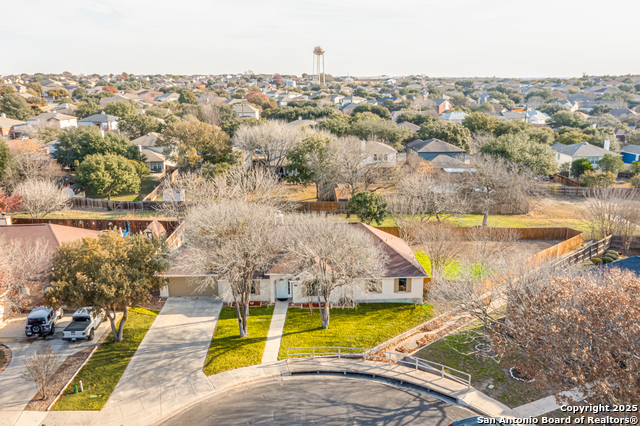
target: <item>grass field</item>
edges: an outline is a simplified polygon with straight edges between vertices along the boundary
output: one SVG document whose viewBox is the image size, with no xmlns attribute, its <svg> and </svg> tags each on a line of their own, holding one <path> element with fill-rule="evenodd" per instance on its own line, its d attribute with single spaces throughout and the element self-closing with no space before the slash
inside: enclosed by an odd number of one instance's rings
<svg viewBox="0 0 640 426">
<path fill-rule="evenodd" d="M 451 337 L 445 337 L 420 350 L 415 356 L 441 364 L 470 374 L 473 387 L 493 398 L 512 408 L 531 402 L 544 397 L 548 396 L 534 384 L 529 384 L 513 379 L 509 374 L 509 370 L 512 366 L 507 360 L 503 360 L 502 364 L 496 362 L 493 358 L 481 356 L 472 353 L 477 342 L 471 343 L 463 343 L 459 340 Z M 489 385 L 493 385 L 493 389 L 489 389 Z"/>
<path fill-rule="evenodd" d="M 135 193 L 129 192 L 111 196 L 111 200 L 118 201 L 141 201 L 143 198 L 154 190 L 157 182 L 157 177 L 146 176 L 141 178 L 141 182 L 140 191 Z M 93 193 L 86 191 L 87 198 L 96 198 L 107 199 L 107 196 Z"/>
<path fill-rule="evenodd" d="M 278 359 L 286 358 L 286 349 L 297 347 L 326 346 L 339 346 L 363 348 L 370 348 L 387 340 L 432 318 L 434 314 L 431 306 L 391 303 L 358 304 L 355 308 L 332 308 L 330 312 L 330 323 L 328 329 L 322 329 L 320 315 L 316 308 L 310 316 L 308 309 L 293 308 L 288 310 Z"/>
<path fill-rule="evenodd" d="M 249 336 L 245 338 L 240 338 L 235 307 L 226 307 L 222 309 L 204 366 L 204 371 L 207 376 L 234 369 L 252 365 L 260 364 L 264 350 L 273 312 L 274 306 L 265 306 L 261 307 L 250 307 L 250 315 L 248 321 L 248 328 Z"/>
<path fill-rule="evenodd" d="M 102 345 L 100 345 L 63 394 L 59 401 L 52 408 L 57 411 L 71 410 L 75 411 L 92 410 L 101 410 L 118 383 L 127 366 L 159 312 L 135 307 L 129 309 L 129 314 L 124 326 L 124 341 L 113 344 L 113 334 L 110 334 Z M 84 392 L 73 395 L 73 385 L 79 382 L 83 382 Z"/>
</svg>

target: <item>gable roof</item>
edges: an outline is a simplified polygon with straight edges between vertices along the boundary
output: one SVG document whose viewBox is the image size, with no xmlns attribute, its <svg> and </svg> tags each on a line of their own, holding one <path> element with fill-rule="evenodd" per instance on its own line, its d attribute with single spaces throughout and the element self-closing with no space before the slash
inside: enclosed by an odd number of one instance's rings
<svg viewBox="0 0 640 426">
<path fill-rule="evenodd" d="M 13 126 L 26 124 L 26 122 L 18 120 L 2 117 L 0 117 L 0 128 L 4 128 L 13 127 Z"/>
<path fill-rule="evenodd" d="M 9 239 L 18 239 L 26 244 L 32 244 L 39 239 L 43 239 L 47 242 L 49 251 L 52 252 L 59 247 L 62 243 L 75 241 L 87 237 L 97 238 L 99 234 L 99 231 L 53 224 L 45 223 L 41 224 L 24 224 L 0 225 L 0 235 Z"/>
<path fill-rule="evenodd" d="M 458 159 L 444 154 L 440 154 L 435 157 L 429 160 L 428 161 L 431 166 L 435 168 L 450 169 L 467 169 L 471 166 Z"/>
<path fill-rule="evenodd" d="M 47 121 L 51 119 L 55 119 L 59 121 L 76 119 L 76 117 L 68 115 L 62 114 L 55 112 L 51 112 L 53 113 L 43 113 L 33 117 L 28 118 L 27 121 Z"/>
<path fill-rule="evenodd" d="M 146 158 L 146 162 L 148 163 L 155 162 L 164 162 L 166 161 L 166 157 L 161 153 L 156 152 L 149 149 L 141 148 L 140 153 Z"/>
<path fill-rule="evenodd" d="M 557 152 L 563 154 L 568 155 L 572 157 L 601 157 L 607 154 L 612 154 L 619 157 L 619 154 L 614 153 L 608 150 L 592 145 L 587 142 L 575 143 L 577 144 L 566 145 L 561 143 L 557 143 L 552 145 L 552 149 Z"/>
<path fill-rule="evenodd" d="M 91 122 L 91 123 L 95 122 L 106 123 L 111 122 L 115 122 L 119 120 L 119 117 L 107 114 L 103 112 L 101 113 L 92 115 L 79 120 L 78 122 L 80 123 Z"/>
<path fill-rule="evenodd" d="M 441 116 L 440 119 L 449 121 L 452 120 L 464 120 L 468 115 L 467 113 L 459 111 L 452 111 Z"/>
<path fill-rule="evenodd" d="M 158 133 L 154 132 L 150 132 L 150 133 L 130 141 L 131 144 L 144 147 L 147 146 L 156 146 L 156 142 L 161 135 Z"/>
<path fill-rule="evenodd" d="M 626 153 L 637 154 L 635 155 L 640 154 L 640 145 L 638 145 L 630 144 L 621 149 L 621 152 Z"/>
<path fill-rule="evenodd" d="M 441 140 L 434 138 L 426 140 L 422 140 L 418 139 L 408 144 L 407 143 L 407 147 L 417 152 L 422 153 L 465 153 L 466 151 L 460 148 Z"/>
<path fill-rule="evenodd" d="M 420 130 L 420 126 L 418 126 L 410 122 L 404 121 L 398 124 L 398 126 L 400 126 L 405 127 L 415 132 L 419 131 Z"/>
</svg>

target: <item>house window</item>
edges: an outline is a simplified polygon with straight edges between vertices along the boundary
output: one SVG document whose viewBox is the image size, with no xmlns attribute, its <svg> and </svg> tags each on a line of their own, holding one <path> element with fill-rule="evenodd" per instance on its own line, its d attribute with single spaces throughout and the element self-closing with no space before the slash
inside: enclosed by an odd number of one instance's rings
<svg viewBox="0 0 640 426">
<path fill-rule="evenodd" d="M 388 161 L 388 154 L 384 154 L 383 159 L 384 161 Z"/>
<path fill-rule="evenodd" d="M 398 291 L 401 292 L 406 292 L 407 290 L 407 278 L 399 278 L 398 285 Z"/>
<path fill-rule="evenodd" d="M 251 294 L 254 295 L 259 295 L 260 293 L 260 280 L 252 280 L 251 285 Z"/>
<path fill-rule="evenodd" d="M 379 161 L 378 158 L 378 154 L 373 154 L 373 160 L 375 161 Z"/>
</svg>

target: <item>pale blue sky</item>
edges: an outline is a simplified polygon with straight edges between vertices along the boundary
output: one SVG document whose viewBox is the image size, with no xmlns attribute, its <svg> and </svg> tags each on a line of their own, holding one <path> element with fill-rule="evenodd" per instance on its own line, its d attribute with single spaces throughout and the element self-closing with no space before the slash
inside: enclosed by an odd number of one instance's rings
<svg viewBox="0 0 640 426">
<path fill-rule="evenodd" d="M 490 76 L 513 77 L 579 76 L 584 72 L 595 75 L 640 73 L 637 25 L 640 3 L 633 0 L 547 0 L 525 1 L 501 0 L 397 0 L 214 0 L 149 1 L 127 0 L 4 0 L 0 37 L 0 74 L 44 72 L 101 73 L 183 74 L 236 73 L 250 69 L 256 72 L 301 74 L 311 72 L 313 46 L 320 45 L 326 49 L 326 72 L 335 75 L 391 75 L 424 74 L 431 76 Z"/>
</svg>

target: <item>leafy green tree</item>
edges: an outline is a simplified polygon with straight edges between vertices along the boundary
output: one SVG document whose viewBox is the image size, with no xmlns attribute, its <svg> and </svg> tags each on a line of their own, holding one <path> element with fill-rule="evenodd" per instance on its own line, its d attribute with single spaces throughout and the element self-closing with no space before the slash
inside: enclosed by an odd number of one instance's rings
<svg viewBox="0 0 640 426">
<path fill-rule="evenodd" d="M 137 114 L 133 116 L 125 118 L 121 118 L 118 122 L 118 129 L 126 134 L 129 138 L 134 139 L 138 138 L 152 132 L 162 133 L 163 125 L 158 119 L 153 116 L 144 114 Z"/>
<path fill-rule="evenodd" d="M 183 89 L 182 91 L 181 89 L 180 95 L 178 101 L 181 104 L 191 104 L 196 105 L 198 104 L 198 100 L 196 96 L 191 90 L 187 89 Z"/>
<path fill-rule="evenodd" d="M 286 169 L 295 172 L 286 178 L 291 182 L 305 184 L 314 183 L 316 187 L 316 196 L 319 197 L 319 188 L 327 170 L 332 166 L 330 165 L 332 152 L 331 139 L 327 136 L 315 133 L 308 136 L 292 150 L 287 153 L 287 159 L 289 163 Z"/>
<path fill-rule="evenodd" d="M 625 139 L 627 143 L 636 145 L 640 145 L 640 130 L 634 130 L 632 131 L 626 135 L 626 139 Z"/>
<path fill-rule="evenodd" d="M 473 112 L 467 116 L 462 123 L 471 133 L 480 132 L 494 133 L 499 120 L 486 114 L 478 112 Z"/>
<path fill-rule="evenodd" d="M 406 122 L 404 121 L 420 126 L 425 123 L 429 123 L 433 121 L 438 121 L 438 118 L 428 115 L 419 114 L 412 112 L 407 112 L 401 114 L 398 118 L 397 122 L 399 123 Z"/>
<path fill-rule="evenodd" d="M 134 117 L 137 113 L 136 108 L 132 102 L 126 101 L 118 101 L 110 103 L 104 108 L 104 113 L 112 115 L 121 118 L 121 119 Z"/>
<path fill-rule="evenodd" d="M 421 139 L 425 140 L 433 138 L 439 139 L 466 150 L 469 150 L 469 143 L 471 140 L 471 132 L 464 126 L 460 124 L 450 124 L 437 120 L 423 124 L 418 134 Z"/>
<path fill-rule="evenodd" d="M 371 224 L 374 220 L 379 227 L 386 218 L 388 205 L 384 197 L 376 193 L 368 191 L 363 191 L 354 195 L 348 204 L 347 211 L 347 219 L 352 215 L 356 215 L 362 223 Z"/>
<path fill-rule="evenodd" d="M 629 170 L 634 176 L 640 174 L 640 162 L 634 160 L 630 166 Z"/>
<path fill-rule="evenodd" d="M 401 150 L 404 144 L 411 141 L 415 138 L 414 133 L 408 128 L 401 126 L 397 126 L 397 124 L 389 120 L 383 120 L 376 116 L 363 116 L 355 114 L 362 117 L 352 117 L 352 124 L 349 131 L 351 135 L 356 136 L 362 139 L 367 140 L 375 138 L 385 141 L 397 150 Z"/>
<path fill-rule="evenodd" d="M 487 154 L 504 158 L 514 163 L 523 164 L 535 172 L 541 175 L 549 175 L 557 172 L 557 164 L 555 160 L 556 154 L 549 145 L 533 142 L 527 133 L 521 132 L 522 133 L 504 135 L 489 141 L 480 149 L 481 153 Z"/>
<path fill-rule="evenodd" d="M 352 111 L 355 113 L 370 112 L 378 116 L 383 119 L 390 119 L 390 112 L 387 108 L 367 103 L 361 103 Z"/>
<path fill-rule="evenodd" d="M 84 98 L 87 94 L 87 93 L 86 89 L 82 87 L 78 87 L 78 88 L 74 90 L 72 94 L 74 98 L 80 99 Z"/>
<path fill-rule="evenodd" d="M 194 121 L 182 121 L 169 124 L 164 130 L 161 142 L 165 147 L 165 151 L 176 163 L 179 167 L 189 169 L 199 168 L 203 163 L 215 164 L 223 162 L 227 160 L 231 151 L 231 141 L 229 135 L 216 126 L 212 126 L 208 124 L 196 120 Z"/>
<path fill-rule="evenodd" d="M 111 230 L 100 234 L 97 238 L 87 238 L 70 243 L 63 243 L 54 254 L 51 263 L 53 267 L 50 277 L 51 289 L 47 292 L 45 299 L 48 306 L 58 307 L 64 305 L 74 308 L 87 307 L 105 310 L 110 321 L 115 343 L 124 340 L 123 328 L 127 320 L 129 307 L 148 303 L 153 291 L 158 291 L 168 284 L 162 273 L 169 269 L 168 248 L 165 241 L 157 237 L 149 238 L 145 235 L 134 234 L 123 238 L 117 230 Z M 116 326 L 117 311 L 124 312 L 118 327 Z"/>
<path fill-rule="evenodd" d="M 351 130 L 351 119 L 349 116 L 340 114 L 341 115 L 335 115 L 330 117 L 326 120 L 319 122 L 317 126 L 320 129 L 328 131 L 337 136 L 342 136 L 349 135 Z"/>
<path fill-rule="evenodd" d="M 621 156 L 616 156 L 612 154 L 605 154 L 602 159 L 598 161 L 599 169 L 603 172 L 609 172 L 617 175 L 619 171 L 624 168 L 624 163 Z"/>
<path fill-rule="evenodd" d="M 587 124 L 586 120 L 582 116 L 577 113 L 572 112 L 568 111 L 561 111 L 552 115 L 552 119 L 549 124 L 553 127 L 563 127 L 584 128 Z"/>
<path fill-rule="evenodd" d="M 630 182 L 634 188 L 640 188 L 640 176 L 636 175 L 631 178 Z"/>
<path fill-rule="evenodd" d="M 88 155 L 100 154 L 104 155 L 109 154 L 119 155 L 131 160 L 140 160 L 140 155 L 139 148 L 131 144 L 125 136 L 117 134 L 113 132 L 108 132 L 103 136 L 99 129 L 94 126 L 82 126 L 79 128 L 73 128 L 66 130 L 59 135 L 58 142 L 55 146 L 56 150 L 52 155 L 58 162 L 64 166 L 71 167 L 78 163 L 82 163 Z"/>
<path fill-rule="evenodd" d="M 27 84 L 27 88 L 33 90 L 37 95 L 42 96 L 44 93 L 42 85 L 36 82 L 32 82 L 34 83 L 29 83 Z"/>
<path fill-rule="evenodd" d="M 78 108 L 75 111 L 75 116 L 80 119 L 85 118 L 92 115 L 100 113 L 101 110 L 99 106 L 96 102 L 90 100 L 85 102 L 84 101 L 77 104 Z"/>
<path fill-rule="evenodd" d="M 135 168 L 137 173 L 140 178 L 150 175 L 150 170 L 146 163 L 142 161 L 133 160 L 129 160 L 129 161 Z"/>
<path fill-rule="evenodd" d="M 13 94 L 15 93 L 15 91 L 14 87 L 7 85 L 5 86 L 1 86 L 0 89 L 0 96 L 3 96 Z"/>
<path fill-rule="evenodd" d="M 4 138 L 0 138 L 0 184 L 4 177 L 5 171 L 7 167 L 11 164 L 12 158 L 9 148 Z"/>
<path fill-rule="evenodd" d="M 616 177 L 612 172 L 607 172 L 597 173 L 593 171 L 585 171 L 582 175 L 580 179 L 580 185 L 583 186 L 593 188 L 608 188 L 614 185 L 616 181 Z"/>
<path fill-rule="evenodd" d="M 34 115 L 33 111 L 25 99 L 14 94 L 6 94 L 0 100 L 0 111 L 5 114 L 6 114 L 7 118 L 24 121 L 28 118 L 33 117 Z"/>
<path fill-rule="evenodd" d="M 619 142 L 613 130 L 609 128 L 588 128 L 583 131 L 586 134 L 591 135 L 587 141 L 589 144 L 603 148 L 604 146 L 605 140 L 609 140 L 609 149 L 613 152 L 619 152 L 620 148 Z"/>
<path fill-rule="evenodd" d="M 571 164 L 571 174 L 575 179 L 579 179 L 585 172 L 590 171 L 594 171 L 593 167 L 590 161 L 586 158 L 575 159 Z"/>
<path fill-rule="evenodd" d="M 55 88 L 57 89 L 52 89 L 48 90 L 48 94 L 54 98 L 67 97 L 69 94 L 67 90 L 63 88 Z"/>
<path fill-rule="evenodd" d="M 567 132 L 563 133 L 558 137 L 557 142 L 568 145 L 571 145 L 577 143 L 585 142 L 591 137 L 579 131 L 572 130 Z"/>
<path fill-rule="evenodd" d="M 63 132 L 60 128 L 51 126 L 47 126 L 37 131 L 36 135 L 37 139 L 46 143 L 51 142 L 57 139 Z"/>
<path fill-rule="evenodd" d="M 76 168 L 76 183 L 100 195 L 107 195 L 108 201 L 112 195 L 116 195 L 123 192 L 139 192 L 141 181 L 136 167 L 127 159 L 119 155 L 109 154 L 104 155 L 98 154 L 88 155 Z"/>
</svg>

